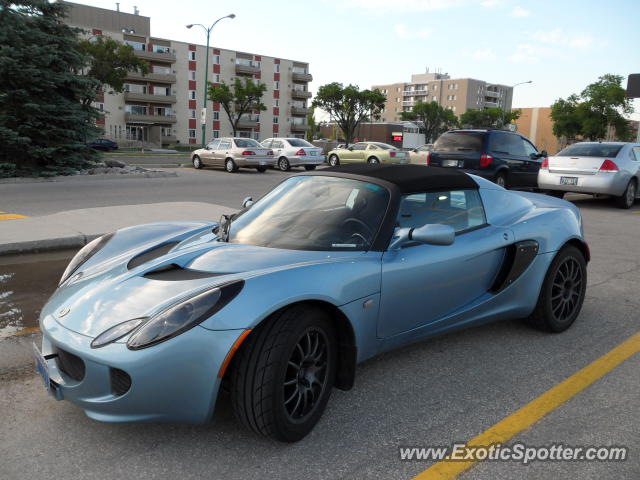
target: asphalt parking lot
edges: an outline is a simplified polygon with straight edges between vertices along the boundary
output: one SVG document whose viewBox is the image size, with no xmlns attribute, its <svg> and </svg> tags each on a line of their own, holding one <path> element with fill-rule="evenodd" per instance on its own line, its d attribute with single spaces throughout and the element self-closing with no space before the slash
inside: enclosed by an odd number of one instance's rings
<svg viewBox="0 0 640 480">
<path fill-rule="evenodd" d="M 433 465 L 434 461 L 400 461 L 399 446 L 429 447 L 469 441 L 638 333 L 640 302 L 640 200 L 631 211 L 618 210 L 607 201 L 577 195 L 569 198 L 581 208 L 591 252 L 587 295 L 581 315 L 571 329 L 558 335 L 540 333 L 515 320 L 484 326 L 423 342 L 370 360 L 358 367 L 355 387 L 346 393 L 335 389 L 322 420 L 308 437 L 296 444 L 281 444 L 253 436 L 234 419 L 227 397 L 222 396 L 212 425 L 103 424 L 89 419 L 76 406 L 47 397 L 38 376 L 28 373 L 0 378 L 0 479 L 88 478 L 292 478 L 321 479 L 356 478 L 410 479 Z M 640 354 L 636 353 L 510 440 L 537 446 L 555 443 L 583 446 L 618 445 L 630 448 L 625 462 L 536 462 L 526 466 L 512 462 L 480 462 L 462 474 L 461 478 L 511 479 L 516 478 L 640 478 L 640 388 Z M 240 194 L 223 188 L 228 173 L 206 169 L 197 179 L 210 178 L 232 197 L 265 190 L 283 174 L 272 172 L 261 176 L 253 172 L 237 174 L 247 182 Z M 224 205 L 213 188 L 210 200 Z"/>
</svg>

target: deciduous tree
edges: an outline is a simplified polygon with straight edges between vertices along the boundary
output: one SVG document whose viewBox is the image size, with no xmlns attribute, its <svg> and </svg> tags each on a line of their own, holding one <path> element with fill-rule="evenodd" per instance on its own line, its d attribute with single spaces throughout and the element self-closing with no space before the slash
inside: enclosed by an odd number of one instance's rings
<svg viewBox="0 0 640 480">
<path fill-rule="evenodd" d="M 402 120 L 422 122 L 424 127 L 425 143 L 431 143 L 436 140 L 439 135 L 451 128 L 458 126 L 458 119 L 452 110 L 443 107 L 436 102 L 432 101 L 427 103 L 419 102 L 414 106 L 410 112 L 402 112 L 401 116 Z"/>
<path fill-rule="evenodd" d="M 521 110 L 514 110 L 506 111 L 498 107 L 491 107 L 493 108 L 479 109 L 469 109 L 460 116 L 460 124 L 466 128 L 496 128 L 501 129 L 519 118 L 521 114 Z"/>
<path fill-rule="evenodd" d="M 232 127 L 234 137 L 237 133 L 237 126 L 242 116 L 246 113 L 254 111 L 264 111 L 268 108 L 262 103 L 262 98 L 267 88 L 265 84 L 256 84 L 250 78 L 245 78 L 244 82 L 236 78 L 233 84 L 229 85 L 223 82 L 217 86 L 209 82 L 208 91 L 209 100 L 220 104 L 227 115 Z"/>
</svg>

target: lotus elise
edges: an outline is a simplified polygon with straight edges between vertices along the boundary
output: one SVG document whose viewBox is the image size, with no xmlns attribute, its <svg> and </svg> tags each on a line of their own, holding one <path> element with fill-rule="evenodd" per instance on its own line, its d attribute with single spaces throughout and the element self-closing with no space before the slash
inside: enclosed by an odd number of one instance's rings
<svg viewBox="0 0 640 480">
<path fill-rule="evenodd" d="M 72 259 L 40 317 L 43 339 L 41 348 L 34 346 L 36 365 L 51 395 L 77 404 L 90 418 L 111 422 L 163 422 L 202 423 L 211 421 L 219 391 L 227 391 L 238 419 L 256 433 L 289 442 L 300 440 L 312 429 L 323 413 L 333 387 L 345 390 L 353 387 L 357 364 L 377 354 L 445 332 L 500 319 L 525 319 L 534 327 L 555 333 L 567 329 L 579 315 L 585 294 L 589 253 L 578 208 L 560 199 L 538 194 L 508 191 L 484 179 L 452 169 L 414 165 L 359 164 L 301 173 L 288 178 L 254 203 L 248 197 L 239 213 L 223 216 L 218 224 L 204 221 L 157 223 L 125 228 L 91 241 Z"/>
</svg>

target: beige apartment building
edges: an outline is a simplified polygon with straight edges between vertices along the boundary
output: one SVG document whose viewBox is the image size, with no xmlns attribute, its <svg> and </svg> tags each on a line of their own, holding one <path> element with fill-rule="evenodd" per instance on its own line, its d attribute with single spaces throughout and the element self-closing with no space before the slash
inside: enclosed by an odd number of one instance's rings
<svg viewBox="0 0 640 480">
<path fill-rule="evenodd" d="M 553 135 L 553 121 L 550 116 L 551 112 L 551 107 L 536 107 L 534 108 L 520 108 L 521 114 L 516 121 L 517 131 L 531 140 L 539 150 L 545 150 L 551 155 L 557 153 L 560 149 L 559 139 Z"/>
<path fill-rule="evenodd" d="M 201 144 L 201 123 L 205 84 L 206 46 L 152 37 L 150 30 L 150 17 L 141 16 L 138 11 L 130 13 L 65 2 L 69 7 L 68 24 L 87 30 L 87 36 L 105 35 L 132 46 L 136 54 L 149 62 L 150 70 L 146 76 L 134 73 L 128 75 L 124 93 L 103 92 L 95 104 L 105 114 L 100 121 L 105 136 L 123 145 L 166 146 L 176 144 Z M 267 85 L 267 90 L 262 100 L 268 110 L 244 115 L 239 124 L 239 136 L 261 139 L 276 136 L 304 137 L 309 127 L 306 121 L 309 100 L 312 95 L 308 88 L 311 77 L 308 63 L 251 53 L 227 50 L 211 46 L 209 50 L 209 68 L 208 81 L 214 84 L 222 82 L 233 83 L 236 78 L 248 78 Z M 219 137 L 232 135 L 232 128 L 226 114 L 219 104 L 207 103 L 205 130 L 206 141 Z"/>
<path fill-rule="evenodd" d="M 470 78 L 452 79 L 448 74 L 428 73 L 411 75 L 411 83 L 397 83 L 385 85 L 376 85 L 372 87 L 381 90 L 387 97 L 385 108 L 381 115 L 381 122 L 393 122 L 401 120 L 401 112 L 411 111 L 412 107 L 419 102 L 428 102 L 435 101 L 441 105 L 452 110 L 457 116 L 470 109 L 482 109 L 492 107 L 499 107 L 507 110 L 511 110 L 513 87 L 499 84 L 494 84 Z"/>
</svg>

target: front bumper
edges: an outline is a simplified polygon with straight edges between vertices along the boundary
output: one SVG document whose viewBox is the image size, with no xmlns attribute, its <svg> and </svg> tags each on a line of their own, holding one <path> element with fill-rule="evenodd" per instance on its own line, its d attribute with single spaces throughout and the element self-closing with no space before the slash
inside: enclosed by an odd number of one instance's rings
<svg viewBox="0 0 640 480">
<path fill-rule="evenodd" d="M 630 178 L 620 173 L 597 173 L 593 175 L 584 175 L 568 173 L 554 173 L 541 169 L 538 174 L 538 188 L 545 190 L 557 190 L 557 191 L 621 196 L 624 192 Z M 578 177 L 578 185 L 561 185 L 560 182 L 561 177 Z"/>
<path fill-rule="evenodd" d="M 295 156 L 287 157 L 289 162 L 290 166 L 313 165 L 319 165 L 325 162 L 325 155 L 309 155 L 307 156 Z"/>
<path fill-rule="evenodd" d="M 84 362 L 84 377 L 78 382 L 62 371 L 56 359 L 47 360 L 50 376 L 55 385 L 57 395 L 78 405 L 93 419 L 109 422 L 146 422 L 205 423 L 211 420 L 221 380 L 217 374 L 230 348 L 244 330 L 213 331 L 197 326 L 163 343 L 138 351 L 129 350 L 124 342 L 120 341 L 98 349 L 90 349 L 91 338 L 74 332 L 63 327 L 50 315 L 40 321 L 43 334 L 42 354 L 46 356 L 62 350 L 78 357 Z M 120 369 L 130 376 L 131 382 L 129 389 L 121 395 L 112 393 L 112 369 Z"/>
<path fill-rule="evenodd" d="M 234 161 L 238 167 L 258 167 L 256 166 L 273 167 L 275 164 L 275 158 L 272 156 L 267 157 L 255 156 L 242 156 L 238 157 L 234 157 Z"/>
</svg>

